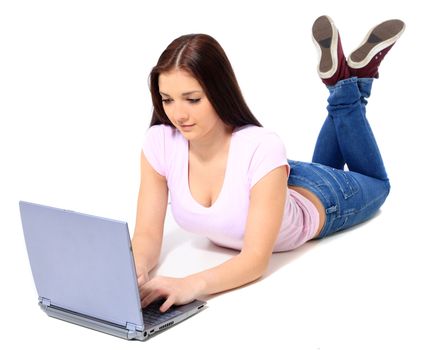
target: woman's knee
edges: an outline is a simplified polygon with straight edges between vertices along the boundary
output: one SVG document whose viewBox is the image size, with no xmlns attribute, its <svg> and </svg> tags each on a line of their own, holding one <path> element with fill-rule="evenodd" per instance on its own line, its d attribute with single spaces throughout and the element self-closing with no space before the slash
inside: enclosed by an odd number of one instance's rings
<svg viewBox="0 0 436 350">
<path fill-rule="evenodd" d="M 390 192 L 391 187 L 390 182 L 387 178 L 386 180 L 383 180 L 384 184 L 384 190 L 380 197 L 381 197 L 381 201 L 379 207 L 381 207 L 383 203 L 384 203 Z"/>
<path fill-rule="evenodd" d="M 386 194 L 386 198 L 389 195 L 391 187 L 389 179 L 387 179 L 385 180 Z"/>
</svg>

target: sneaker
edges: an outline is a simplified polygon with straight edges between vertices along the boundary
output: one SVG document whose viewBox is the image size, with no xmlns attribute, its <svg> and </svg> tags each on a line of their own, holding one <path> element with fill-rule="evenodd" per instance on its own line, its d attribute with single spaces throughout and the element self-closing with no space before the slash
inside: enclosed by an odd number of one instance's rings
<svg viewBox="0 0 436 350">
<path fill-rule="evenodd" d="M 405 29 L 405 24 L 403 21 L 396 19 L 392 19 L 381 23 L 370 30 L 359 47 L 351 53 L 347 60 L 351 75 L 362 78 L 366 77 L 371 78 L 379 78 L 378 69 L 381 62 L 387 53 L 399 38 Z"/>
<path fill-rule="evenodd" d="M 334 85 L 337 81 L 348 78 L 350 75 L 343 51 L 339 34 L 331 18 L 327 16 L 321 16 L 316 19 L 312 27 L 312 38 L 316 47 L 317 47 L 319 56 L 319 61 L 317 69 L 320 77 L 326 85 Z"/>
</svg>

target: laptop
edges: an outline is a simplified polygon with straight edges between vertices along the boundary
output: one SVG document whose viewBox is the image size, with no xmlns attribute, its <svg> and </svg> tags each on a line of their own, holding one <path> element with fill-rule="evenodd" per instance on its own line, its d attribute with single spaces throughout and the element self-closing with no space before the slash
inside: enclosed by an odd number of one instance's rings
<svg viewBox="0 0 436 350">
<path fill-rule="evenodd" d="M 166 313 L 160 313 L 159 308 L 163 301 L 157 301 L 145 309 L 141 307 L 130 237 L 127 223 L 109 219 L 23 201 L 19 201 L 22 224 L 28 255 L 35 284 L 39 298 L 39 305 L 49 316 L 122 338 L 144 340 L 178 323 L 199 312 L 206 306 L 206 302 L 197 300 L 185 305 L 172 307 Z"/>
</svg>

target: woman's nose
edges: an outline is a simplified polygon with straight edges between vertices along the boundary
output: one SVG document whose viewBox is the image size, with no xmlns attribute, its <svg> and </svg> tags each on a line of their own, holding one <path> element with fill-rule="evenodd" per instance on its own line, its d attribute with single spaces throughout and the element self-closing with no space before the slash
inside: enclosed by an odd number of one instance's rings
<svg viewBox="0 0 436 350">
<path fill-rule="evenodd" d="M 189 117 L 187 112 L 180 106 L 176 106 L 173 112 L 174 114 L 173 113 L 174 118 L 178 124 L 182 124 L 186 121 L 187 121 Z"/>
</svg>

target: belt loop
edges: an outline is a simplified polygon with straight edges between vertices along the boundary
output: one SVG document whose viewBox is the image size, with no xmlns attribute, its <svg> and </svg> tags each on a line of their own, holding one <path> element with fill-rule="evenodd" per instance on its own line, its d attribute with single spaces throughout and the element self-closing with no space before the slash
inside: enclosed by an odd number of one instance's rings
<svg viewBox="0 0 436 350">
<path fill-rule="evenodd" d="M 330 214 L 337 211 L 337 205 L 333 205 L 335 206 L 332 206 L 328 208 L 326 208 L 326 214 Z"/>
</svg>

